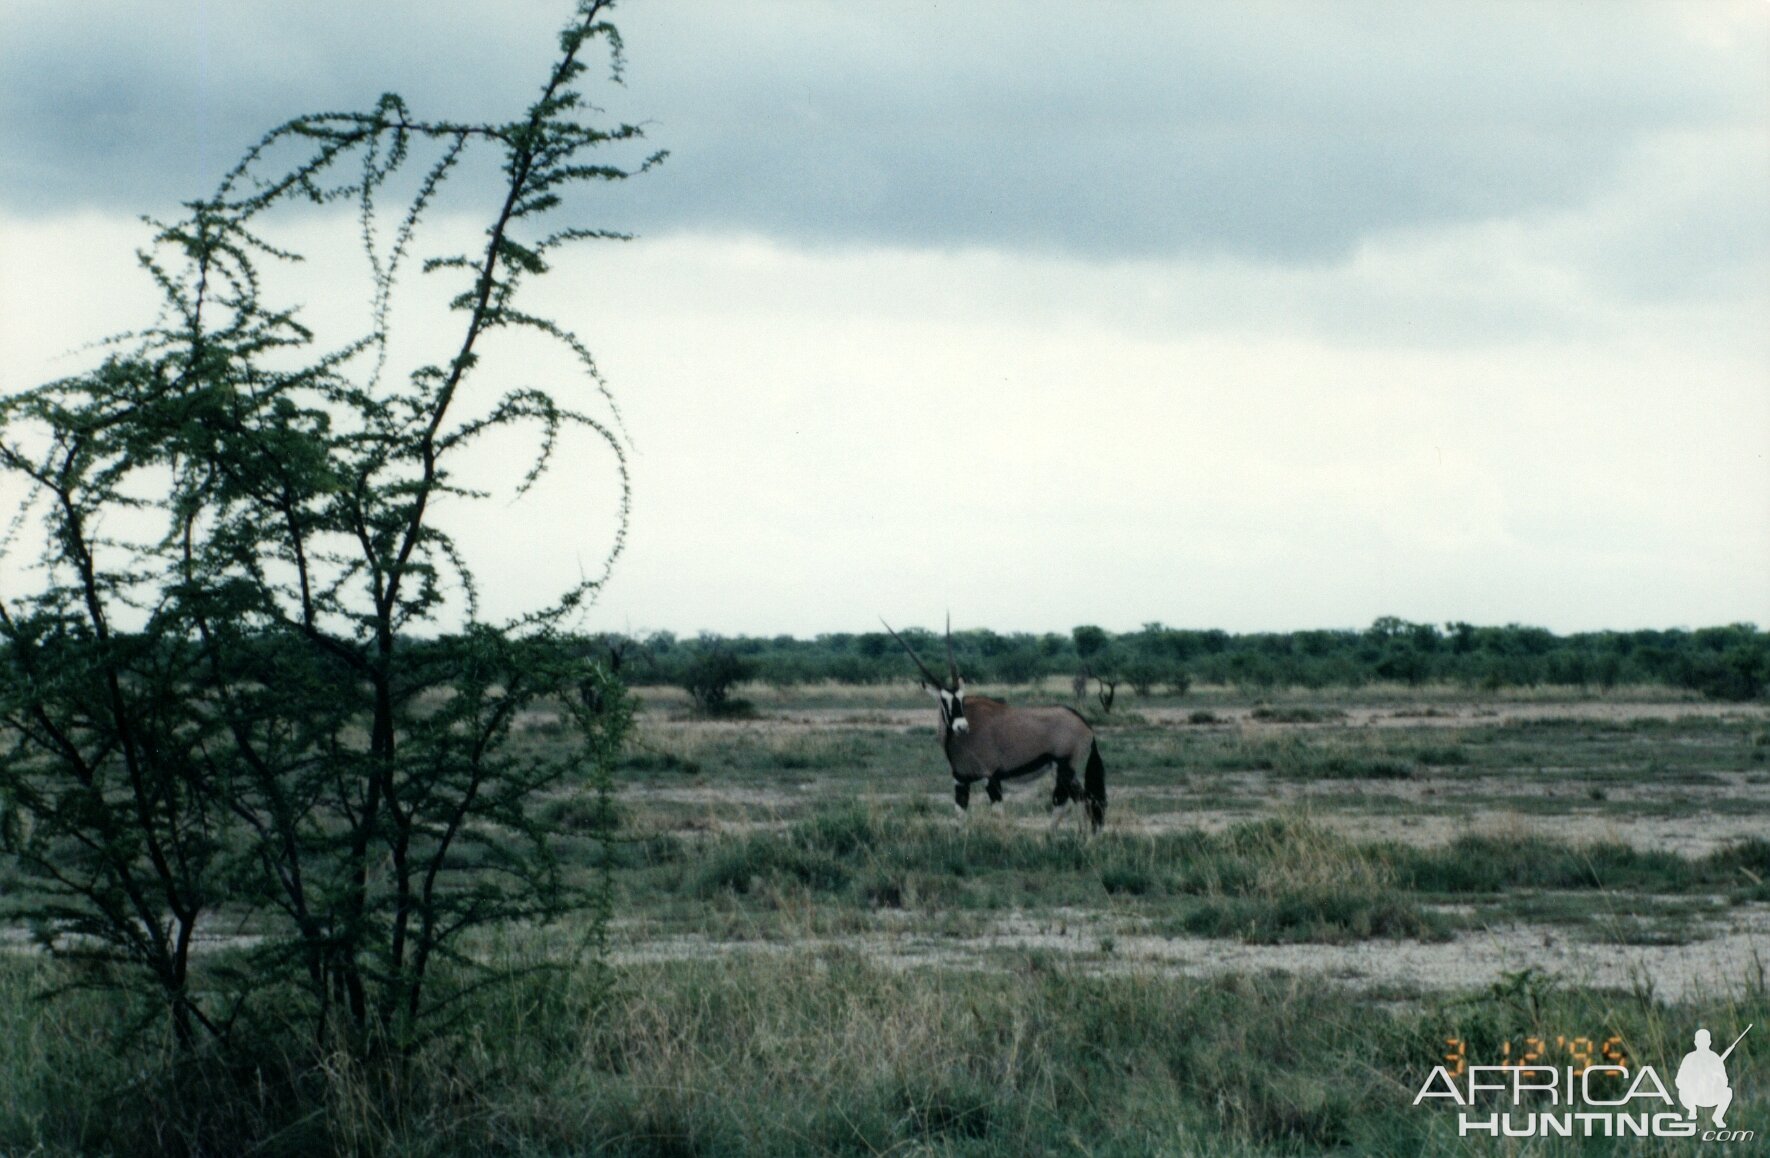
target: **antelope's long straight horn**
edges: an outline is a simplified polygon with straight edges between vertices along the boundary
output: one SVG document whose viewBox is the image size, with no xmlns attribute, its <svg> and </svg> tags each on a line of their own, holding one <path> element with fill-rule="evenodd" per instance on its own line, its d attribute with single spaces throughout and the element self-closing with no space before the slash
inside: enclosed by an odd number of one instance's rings
<svg viewBox="0 0 1770 1158">
<path fill-rule="evenodd" d="M 900 644 L 916 665 L 928 682 L 936 687 L 944 686 L 938 678 L 931 672 L 907 643 L 881 617 L 881 623 L 896 641 Z"/>
<path fill-rule="evenodd" d="M 950 611 L 947 616 L 946 635 L 946 649 L 952 686 L 956 688 L 959 684 L 960 678 L 954 655 L 951 632 Z"/>
</svg>

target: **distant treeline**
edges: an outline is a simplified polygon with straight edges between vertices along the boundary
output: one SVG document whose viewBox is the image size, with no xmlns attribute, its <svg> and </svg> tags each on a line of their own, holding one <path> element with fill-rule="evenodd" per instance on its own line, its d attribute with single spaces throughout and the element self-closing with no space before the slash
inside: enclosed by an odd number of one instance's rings
<svg viewBox="0 0 1770 1158">
<path fill-rule="evenodd" d="M 1605 631 L 1558 635 L 1540 627 L 1415 623 L 1385 616 L 1366 629 L 1240 634 L 1148 624 L 1136 632 L 1114 633 L 1083 625 L 1066 634 L 999 633 L 981 628 L 953 633 L 954 654 L 968 683 L 1019 686 L 1050 677 L 1078 677 L 1122 686 L 1133 694 L 1182 694 L 1194 683 L 1229 685 L 1251 690 L 1445 682 L 1486 690 L 1550 685 L 1602 690 L 1625 684 L 1660 684 L 1730 701 L 1758 700 L 1770 686 L 1770 634 L 1749 624 L 1688 630 Z M 620 676 L 633 685 L 683 685 L 700 699 L 709 690 L 716 700 L 738 682 L 752 680 L 783 687 L 823 681 L 869 685 L 904 680 L 915 671 L 892 637 L 880 632 L 822 634 L 814 638 L 701 635 L 686 639 L 664 631 L 640 637 L 605 636 L 591 642 L 617 660 Z M 945 641 L 942 633 L 909 628 L 901 633 L 932 669 L 945 671 Z"/>
</svg>

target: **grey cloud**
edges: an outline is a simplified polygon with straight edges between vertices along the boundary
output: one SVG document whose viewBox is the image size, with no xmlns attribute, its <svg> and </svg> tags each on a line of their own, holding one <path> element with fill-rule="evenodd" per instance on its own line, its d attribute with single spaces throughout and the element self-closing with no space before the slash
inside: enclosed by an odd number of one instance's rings
<svg viewBox="0 0 1770 1158">
<path fill-rule="evenodd" d="M 72 5 L 26 0 L 0 20 L 0 203 L 27 214 L 86 206 L 159 213 L 184 199 L 205 194 L 242 153 L 272 127 L 300 113 L 370 108 L 382 91 L 401 91 L 424 116 L 481 118 L 508 115 L 532 98 L 552 49 L 551 28 L 566 9 L 563 5 L 510 4 L 507 20 L 472 19 L 468 4 L 428 5 L 412 0 L 358 4 L 334 0 L 299 6 L 259 0 L 150 6 L 110 0 Z"/>
<path fill-rule="evenodd" d="M 616 115 L 650 120 L 653 143 L 673 150 L 667 168 L 598 202 L 610 225 L 647 230 L 751 231 L 797 242 L 1026 249 L 1105 257 L 1218 254 L 1272 261 L 1331 261 L 1386 230 L 1570 209 L 1594 199 L 1654 133 L 1762 123 L 1766 78 L 1749 49 L 1687 36 L 1680 24 L 1702 10 L 1663 4 L 1123 4 L 756 3 L 638 3 L 618 11 L 632 59 L 627 91 L 596 90 Z M 6 19 L 0 111 L 0 199 L 16 210 L 93 203 L 141 211 L 202 190 L 233 155 L 272 123 L 313 107 L 361 106 L 393 87 L 434 115 L 502 115 L 529 99 L 564 5 L 529 2 L 497 10 L 460 4 L 306 4 L 299 19 L 264 3 L 184 7 L 163 26 L 139 26 L 141 5 L 78 18 L 35 4 Z"/>
</svg>

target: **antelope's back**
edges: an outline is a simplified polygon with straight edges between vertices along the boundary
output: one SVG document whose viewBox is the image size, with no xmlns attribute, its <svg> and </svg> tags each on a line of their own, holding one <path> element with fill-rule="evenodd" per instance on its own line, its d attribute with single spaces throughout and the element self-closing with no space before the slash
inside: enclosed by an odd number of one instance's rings
<svg viewBox="0 0 1770 1158">
<path fill-rule="evenodd" d="M 1079 769 L 1086 759 L 1093 737 L 1092 729 L 1076 711 L 1060 706 L 1012 707 L 998 700 L 970 696 L 965 705 L 974 730 L 989 737 L 998 766 L 1007 768 L 1022 767 L 1042 757 L 1067 759 Z"/>
</svg>

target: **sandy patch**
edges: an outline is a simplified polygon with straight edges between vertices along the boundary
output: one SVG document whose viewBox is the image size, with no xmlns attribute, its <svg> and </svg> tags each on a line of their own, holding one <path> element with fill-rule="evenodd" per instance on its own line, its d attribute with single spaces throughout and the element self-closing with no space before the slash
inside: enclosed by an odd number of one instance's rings
<svg viewBox="0 0 1770 1158">
<path fill-rule="evenodd" d="M 715 941 L 700 935 L 656 937 L 616 946 L 616 963 L 637 964 L 710 958 L 732 953 L 787 954 L 847 950 L 890 968 L 1002 969 L 1002 954 L 1044 953 L 1091 973 L 1153 972 L 1192 977 L 1272 971 L 1321 977 L 1360 989 L 1462 991 L 1486 987 L 1508 974 L 1535 968 L 1564 984 L 1650 992 L 1669 1000 L 1736 994 L 1764 985 L 1770 962 L 1770 906 L 1752 906 L 1730 911 L 1709 938 L 1684 945 L 1633 946 L 1570 941 L 1554 927 L 1522 924 L 1471 932 L 1444 943 L 1382 940 L 1346 944 L 1259 945 L 1191 936 L 1154 936 L 1116 928 L 1111 917 L 1069 911 L 1044 917 L 1010 916 L 975 936 L 941 937 L 917 933 L 912 923 L 869 933 L 772 941 Z"/>
<path fill-rule="evenodd" d="M 1357 841 L 1392 841 L 1420 847 L 1438 846 L 1468 834 L 1508 837 L 1529 836 L 1578 844 L 1619 842 L 1637 849 L 1667 851 L 1690 857 L 1701 857 L 1734 843 L 1766 835 L 1762 818 L 1740 815 L 1701 817 L 1621 817 L 1595 814 L 1539 816 L 1503 810 L 1486 810 L 1450 815 L 1429 813 L 1405 815 L 1357 814 L 1321 811 L 1290 814 L 1268 809 L 1177 811 L 1113 817 L 1134 831 L 1156 833 L 1187 829 L 1220 832 L 1239 824 L 1282 815 L 1301 815 L 1311 823 Z"/>
<path fill-rule="evenodd" d="M 1599 700 L 1562 703 L 1525 703 L 1479 702 L 1435 704 L 1430 709 L 1324 705 L 1322 711 L 1344 713 L 1312 724 L 1255 719 L 1252 707 L 1221 707 L 1208 709 L 1217 719 L 1213 725 L 1192 725 L 1188 719 L 1197 709 L 1182 707 L 1133 708 L 1137 713 L 1156 725 L 1195 727 L 1235 727 L 1253 731 L 1314 730 L 1354 727 L 1426 728 L 1491 727 L 1553 719 L 1588 721 L 1596 723 L 1629 723 L 1646 720 L 1705 719 L 1737 718 L 1752 723 L 1770 722 L 1770 712 L 1762 708 L 1710 702 L 1636 702 Z"/>
</svg>

